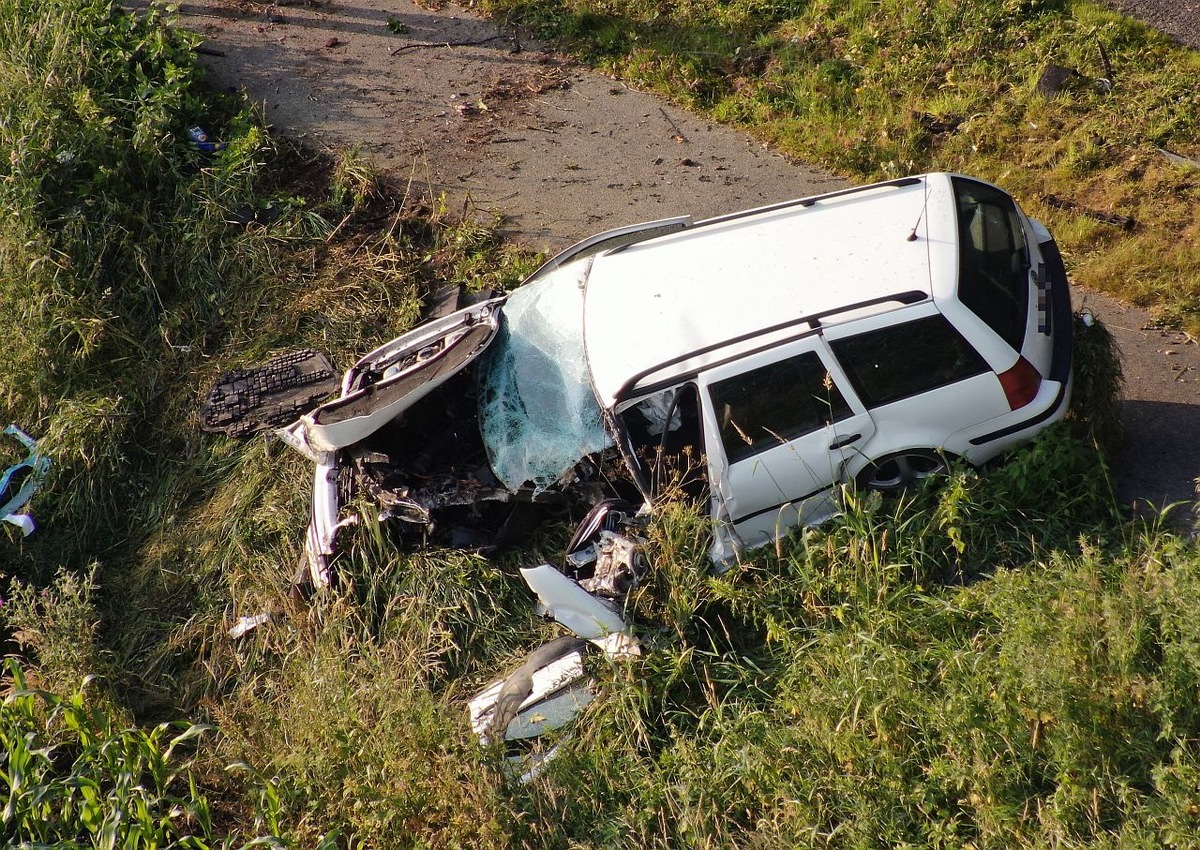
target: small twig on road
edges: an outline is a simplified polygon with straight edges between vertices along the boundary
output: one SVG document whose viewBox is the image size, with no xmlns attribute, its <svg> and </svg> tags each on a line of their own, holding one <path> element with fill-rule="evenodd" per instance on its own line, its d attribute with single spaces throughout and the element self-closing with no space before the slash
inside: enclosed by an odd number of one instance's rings
<svg viewBox="0 0 1200 850">
<path fill-rule="evenodd" d="M 679 143 L 687 143 L 688 141 L 687 137 L 683 134 L 675 123 L 663 108 L 659 107 L 660 112 L 664 118 L 670 125 L 674 131 L 674 135 L 672 138 Z"/>
<path fill-rule="evenodd" d="M 501 35 L 496 35 L 482 39 L 452 42 L 438 42 L 434 43 L 426 42 L 415 42 L 397 47 L 388 52 L 390 56 L 394 56 L 406 50 L 414 49 L 433 48 L 447 48 L 473 46 L 479 46 L 505 37 Z"/>
</svg>

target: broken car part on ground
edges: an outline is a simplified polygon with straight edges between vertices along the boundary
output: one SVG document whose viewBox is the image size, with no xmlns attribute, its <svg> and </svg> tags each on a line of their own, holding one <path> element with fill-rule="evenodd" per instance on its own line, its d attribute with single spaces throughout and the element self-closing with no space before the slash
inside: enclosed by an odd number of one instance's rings
<svg viewBox="0 0 1200 850">
<path fill-rule="evenodd" d="M 725 568 L 745 549 L 771 542 L 797 524 L 822 522 L 838 511 L 837 488 L 845 484 L 892 492 L 943 469 L 953 459 L 982 465 L 1066 414 L 1072 378 L 1072 309 L 1063 262 L 1051 234 L 996 186 L 960 175 L 928 174 L 824 194 L 694 223 L 686 216 L 597 234 L 549 261 L 509 295 L 489 297 L 422 325 L 367 354 L 344 374 L 339 394 L 276 432 L 314 462 L 313 496 L 301 578 L 311 587 L 326 587 L 339 529 L 360 519 L 345 507 L 366 497 L 377 506 L 378 518 L 448 544 L 485 550 L 502 544 L 545 510 L 583 509 L 611 498 L 647 507 L 668 492 L 705 505 L 713 525 L 712 562 Z M 597 557 L 585 585 L 546 565 L 523 574 L 557 619 L 585 640 L 594 640 L 595 606 L 622 595 L 643 569 L 627 543 L 600 530 L 584 533 Z M 563 643 L 551 657 L 531 659 L 515 684 L 494 694 L 503 718 L 545 685 L 530 672 L 558 664 L 574 675 L 577 650 Z M 219 383 L 221 410 L 253 415 L 238 395 L 260 384 L 249 370 Z M 628 635 L 628 626 L 614 613 L 605 633 Z"/>
<path fill-rule="evenodd" d="M 607 500 L 594 508 L 580 525 L 568 548 L 562 571 L 548 564 L 520 570 L 523 578 L 539 599 L 538 611 L 574 633 L 557 638 L 532 651 L 515 671 L 488 686 L 468 703 L 471 726 L 484 744 L 502 743 L 510 776 L 528 782 L 554 756 L 561 741 L 554 738 L 595 698 L 595 683 L 586 670 L 585 657 L 599 652 L 610 661 L 620 661 L 640 655 L 640 645 L 623 615 L 625 599 L 647 571 L 636 528 L 641 519 L 628 511 L 633 506 Z"/>
</svg>

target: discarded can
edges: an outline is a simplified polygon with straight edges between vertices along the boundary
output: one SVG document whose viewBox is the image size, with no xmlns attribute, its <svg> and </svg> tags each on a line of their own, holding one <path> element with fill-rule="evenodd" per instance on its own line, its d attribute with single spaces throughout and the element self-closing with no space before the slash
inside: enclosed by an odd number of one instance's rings
<svg viewBox="0 0 1200 850">
<path fill-rule="evenodd" d="M 215 142 L 211 140 L 207 132 L 201 126 L 194 126 L 187 130 L 188 139 L 195 148 L 204 153 L 213 153 L 221 150 L 225 148 L 225 144 L 220 142 Z"/>
</svg>

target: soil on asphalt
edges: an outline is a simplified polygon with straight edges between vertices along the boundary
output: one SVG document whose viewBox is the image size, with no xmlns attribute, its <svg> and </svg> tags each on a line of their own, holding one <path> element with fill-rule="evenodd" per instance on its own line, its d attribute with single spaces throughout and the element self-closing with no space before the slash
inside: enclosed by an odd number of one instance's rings
<svg viewBox="0 0 1200 850">
<path fill-rule="evenodd" d="M 503 215 L 505 232 L 533 247 L 554 252 L 598 230 L 685 213 L 702 218 L 845 186 L 844 179 L 780 156 L 752 138 L 679 109 L 614 79 L 582 69 L 554 52 L 454 6 L 404 0 L 283 0 L 271 5 L 240 0 L 195 0 L 181 4 L 182 23 L 207 37 L 201 54 L 215 86 L 245 90 L 277 132 L 319 148 L 355 147 L 384 171 L 470 215 Z M 1077 288 L 1076 307 L 1088 306 L 1117 336 L 1125 360 L 1127 445 L 1113 460 L 1115 485 L 1122 502 L 1154 505 L 1188 502 L 1174 513 L 1176 527 L 1191 528 L 1200 466 L 1200 345 L 1183 334 L 1159 328 L 1147 312 Z M 1200 46 L 1200 14 L 1195 0 L 1113 0 L 1191 46 Z"/>
</svg>

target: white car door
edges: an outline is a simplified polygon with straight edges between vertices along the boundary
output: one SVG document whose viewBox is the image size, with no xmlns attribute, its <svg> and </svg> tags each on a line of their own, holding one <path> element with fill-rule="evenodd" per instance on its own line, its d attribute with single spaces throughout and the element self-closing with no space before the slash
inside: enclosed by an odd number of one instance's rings
<svg viewBox="0 0 1200 850">
<path fill-rule="evenodd" d="M 766 545 L 795 524 L 819 522 L 837 510 L 829 490 L 840 480 L 845 459 L 874 433 L 874 424 L 857 398 L 819 335 L 814 335 L 707 370 L 700 380 L 711 481 L 718 518 L 730 524 L 744 547 Z"/>
</svg>

